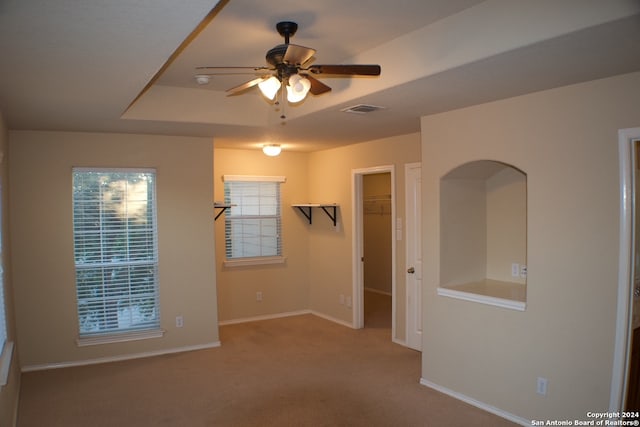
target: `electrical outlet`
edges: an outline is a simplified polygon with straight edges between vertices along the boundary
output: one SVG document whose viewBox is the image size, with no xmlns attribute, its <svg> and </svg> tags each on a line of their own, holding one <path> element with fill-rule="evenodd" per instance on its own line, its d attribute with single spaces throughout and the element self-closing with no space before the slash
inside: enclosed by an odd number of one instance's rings
<svg viewBox="0 0 640 427">
<path fill-rule="evenodd" d="M 522 278 L 526 278 L 527 276 L 527 266 L 525 265 L 520 265 L 520 277 Z"/>
<path fill-rule="evenodd" d="M 261 302 L 263 298 L 263 295 L 261 291 L 257 291 L 259 292 L 256 292 L 256 301 Z"/>
<path fill-rule="evenodd" d="M 538 377 L 537 380 L 537 385 L 536 390 L 537 394 L 544 396 L 548 395 L 547 394 L 548 388 L 548 378 Z"/>
<path fill-rule="evenodd" d="M 512 263 L 511 270 L 511 276 L 514 277 L 519 277 L 520 273 L 520 267 L 518 263 Z"/>
<path fill-rule="evenodd" d="M 182 328 L 183 326 L 183 316 L 176 316 L 175 323 L 176 321 L 176 327 L 178 328 Z"/>
</svg>

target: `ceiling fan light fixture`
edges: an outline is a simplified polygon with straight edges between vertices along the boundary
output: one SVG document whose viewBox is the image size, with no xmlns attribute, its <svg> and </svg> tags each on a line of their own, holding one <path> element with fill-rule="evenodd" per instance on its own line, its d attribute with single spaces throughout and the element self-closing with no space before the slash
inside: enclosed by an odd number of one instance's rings
<svg viewBox="0 0 640 427">
<path fill-rule="evenodd" d="M 301 101 L 305 98 L 309 91 L 311 87 L 310 81 L 306 78 L 297 74 L 295 74 L 289 77 L 289 81 L 287 87 L 287 100 L 291 103 L 296 103 Z"/>
<path fill-rule="evenodd" d="M 262 149 L 264 154 L 268 156 L 273 157 L 278 156 L 281 152 L 281 146 L 278 144 L 267 144 L 262 147 Z"/>
<path fill-rule="evenodd" d="M 264 96 L 270 100 L 274 100 L 275 97 L 281 85 L 280 81 L 276 76 L 272 76 L 269 78 L 264 80 L 258 84 L 259 89 Z"/>
</svg>

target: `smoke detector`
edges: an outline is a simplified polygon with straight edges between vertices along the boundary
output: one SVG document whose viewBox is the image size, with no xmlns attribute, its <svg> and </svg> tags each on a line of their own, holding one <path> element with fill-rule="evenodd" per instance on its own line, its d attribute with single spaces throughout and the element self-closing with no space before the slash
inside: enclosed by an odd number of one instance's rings
<svg viewBox="0 0 640 427">
<path fill-rule="evenodd" d="M 206 75 L 196 75 L 195 78 L 196 82 L 200 85 L 204 85 L 209 83 L 210 79 L 210 77 Z"/>
</svg>

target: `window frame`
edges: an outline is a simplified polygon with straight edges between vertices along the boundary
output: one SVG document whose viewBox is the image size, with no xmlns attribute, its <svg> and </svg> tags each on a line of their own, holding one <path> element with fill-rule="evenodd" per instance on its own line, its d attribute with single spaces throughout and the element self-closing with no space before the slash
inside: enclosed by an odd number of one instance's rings
<svg viewBox="0 0 640 427">
<path fill-rule="evenodd" d="M 227 237 L 226 233 L 229 226 L 229 221 L 236 221 L 242 219 L 240 215 L 233 215 L 233 208 L 236 207 L 232 200 L 227 200 L 225 190 L 225 204 L 230 203 L 232 207 L 225 212 L 225 258 L 222 264 L 226 267 L 236 267 L 256 265 L 277 264 L 282 264 L 286 262 L 286 258 L 283 254 L 282 223 L 282 198 L 281 194 L 282 190 L 281 184 L 286 182 L 286 176 L 268 176 L 246 175 L 223 175 L 222 178 L 224 185 L 230 182 L 263 182 L 276 183 L 278 186 L 277 204 L 278 202 L 277 214 L 278 254 L 274 255 L 228 258 L 226 247 Z"/>
<path fill-rule="evenodd" d="M 5 281 L 5 268 L 3 220 L 4 214 L 3 210 L 4 206 L 2 182 L 0 180 L 0 331 L 1 335 L 0 340 L 0 388 L 7 384 L 12 360 L 13 356 L 14 342 L 9 340 L 9 335 L 7 313 Z"/>
<path fill-rule="evenodd" d="M 72 218 L 74 249 L 74 262 L 76 293 L 76 318 L 78 322 L 78 337 L 75 341 L 79 347 L 101 344 L 162 337 L 165 331 L 161 327 L 160 295 L 159 276 L 158 223 L 157 216 L 158 212 L 157 201 L 157 170 L 153 168 L 119 168 L 97 167 L 72 167 Z M 145 325 L 99 331 L 91 332 L 81 332 L 80 307 L 81 298 L 79 294 L 81 292 L 78 273 L 79 269 L 87 270 L 91 268 L 100 269 L 106 266 L 104 260 L 87 264 L 79 265 L 76 255 L 76 199 L 74 189 L 77 173 L 85 173 L 114 174 L 118 173 L 129 174 L 149 174 L 153 177 L 152 182 L 153 188 L 149 190 L 152 198 L 151 216 L 153 223 L 150 227 L 152 238 L 151 248 L 146 251 L 152 255 L 150 261 L 143 262 L 131 260 L 118 261 L 109 267 L 129 267 L 142 264 L 150 266 L 153 271 L 153 285 L 152 296 L 154 303 L 155 319 Z M 126 279 L 129 298 L 131 296 L 131 277 Z M 105 224 L 100 224 L 100 237 L 105 234 Z M 149 197 L 145 200 L 149 203 Z"/>
</svg>

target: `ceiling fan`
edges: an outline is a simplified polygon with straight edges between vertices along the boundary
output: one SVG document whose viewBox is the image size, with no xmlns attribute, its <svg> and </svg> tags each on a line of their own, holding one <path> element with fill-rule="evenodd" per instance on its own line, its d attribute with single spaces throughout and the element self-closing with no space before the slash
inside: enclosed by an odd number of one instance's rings
<svg viewBox="0 0 640 427">
<path fill-rule="evenodd" d="M 220 70 L 224 69 L 253 70 L 246 73 L 251 74 L 264 74 L 259 77 L 227 90 L 228 95 L 236 94 L 257 85 L 265 97 L 273 101 L 282 87 L 283 96 L 286 87 L 288 102 L 293 103 L 302 101 L 308 93 L 316 95 L 331 91 L 330 87 L 315 78 L 316 75 L 355 76 L 379 76 L 382 68 L 378 65 L 353 64 L 349 65 L 311 65 L 310 63 L 316 51 L 315 49 L 288 43 L 290 39 L 298 29 L 297 23 L 289 21 L 278 22 L 276 28 L 279 34 L 284 37 L 284 44 L 280 44 L 269 50 L 266 54 L 266 61 L 269 66 L 245 67 L 205 66 L 195 68 L 199 70 Z M 217 73 L 199 74 L 195 75 L 197 82 L 208 82 L 208 77 Z"/>
</svg>

